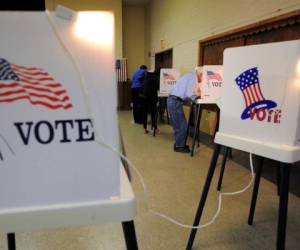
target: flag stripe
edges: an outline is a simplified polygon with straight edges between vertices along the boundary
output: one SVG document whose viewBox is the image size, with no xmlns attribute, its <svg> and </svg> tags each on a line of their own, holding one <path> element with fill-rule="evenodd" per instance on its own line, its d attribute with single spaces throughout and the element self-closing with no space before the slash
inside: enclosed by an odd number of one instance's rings
<svg viewBox="0 0 300 250">
<path fill-rule="evenodd" d="M 29 95 L 30 96 L 38 97 L 43 98 L 45 98 L 51 101 L 55 102 L 59 101 L 60 102 L 64 102 L 70 99 L 68 98 L 70 97 L 66 96 L 62 97 L 61 99 L 56 97 L 54 97 L 47 95 L 38 94 L 33 92 L 27 91 L 24 89 L 18 89 L 20 90 L 11 91 L 7 91 L 3 93 L 0 93 L 0 97 L 5 96 L 9 96 L 14 94 L 25 93 Z"/>
<path fill-rule="evenodd" d="M 31 81 L 27 80 L 24 78 L 21 79 L 22 81 L 23 82 L 34 85 L 38 85 L 50 87 L 54 87 L 54 88 L 58 87 L 62 87 L 63 86 L 59 83 L 48 83 L 42 84 L 39 82 L 35 81 Z"/>
<path fill-rule="evenodd" d="M 40 71 L 34 70 L 29 71 L 22 69 L 20 69 L 16 67 L 12 67 L 13 70 L 18 73 L 23 74 L 29 75 L 32 76 L 36 76 L 40 75 L 45 76 L 49 76 L 49 74 L 45 72 L 38 70 Z"/>
<path fill-rule="evenodd" d="M 246 91 L 244 91 L 242 92 L 245 100 L 246 106 L 250 105 L 249 104 L 249 99 L 247 95 Z"/>
<path fill-rule="evenodd" d="M 41 105 L 47 107 L 51 109 L 55 109 L 59 108 L 68 109 L 72 107 L 72 105 L 73 104 L 69 103 L 65 105 L 61 104 L 53 105 L 46 102 L 40 101 L 35 101 L 31 100 L 29 96 L 25 95 L 24 95 L 22 96 L 21 96 L 13 98 L 0 99 L 0 103 L 3 102 L 13 102 L 17 100 L 24 99 L 28 99 L 31 104 L 37 105 Z"/>
<path fill-rule="evenodd" d="M 253 98 L 253 101 L 256 102 L 258 101 L 258 99 L 256 94 L 254 90 L 254 86 L 252 85 L 251 85 L 248 87 L 251 94 Z"/>
<path fill-rule="evenodd" d="M 127 58 L 121 58 L 123 59 L 118 59 L 116 65 L 117 63 L 116 72 L 117 82 L 126 82 L 128 77 L 127 76 Z"/>
<path fill-rule="evenodd" d="M 261 91 L 259 84 L 255 84 L 255 88 L 258 95 L 261 100 L 264 100 L 264 97 Z"/>
<path fill-rule="evenodd" d="M 61 95 L 65 93 L 66 95 L 66 90 L 52 90 L 51 88 L 39 87 L 41 86 L 36 87 L 36 85 L 30 86 L 32 85 L 23 85 L 19 83 L 15 82 L 13 82 L 9 84 L 0 84 L 0 88 L 6 88 L 21 87 L 27 89 L 31 89 L 33 90 L 45 92 L 54 94 L 55 95 Z"/>
<path fill-rule="evenodd" d="M 249 97 L 249 102 L 250 104 L 254 102 L 253 98 L 251 94 L 251 92 L 249 88 L 246 88 L 245 90 L 247 94 Z"/>
<path fill-rule="evenodd" d="M 24 79 L 28 80 L 43 81 L 53 81 L 54 79 L 50 77 L 35 78 L 26 76 L 22 74 L 17 74 L 20 76 L 24 77 Z"/>
<path fill-rule="evenodd" d="M 11 66 L 22 69 L 29 70 L 29 71 L 34 70 L 43 70 L 41 68 L 33 67 L 27 67 L 14 64 L 11 64 Z"/>
</svg>

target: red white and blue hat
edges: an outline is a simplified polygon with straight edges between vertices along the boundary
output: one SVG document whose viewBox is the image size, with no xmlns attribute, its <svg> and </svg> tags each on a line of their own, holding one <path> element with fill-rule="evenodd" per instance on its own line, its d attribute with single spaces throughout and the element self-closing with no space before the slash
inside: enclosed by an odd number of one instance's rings
<svg viewBox="0 0 300 250">
<path fill-rule="evenodd" d="M 247 70 L 242 73 L 235 79 L 236 83 L 239 87 L 243 94 L 245 102 L 246 107 L 241 116 L 241 119 L 248 119 L 250 116 L 250 111 L 253 109 L 259 110 L 260 109 L 270 109 L 276 107 L 277 105 L 278 104 L 271 100 L 265 100 L 260 88 L 258 74 L 258 69 L 259 68 L 255 67 Z"/>
</svg>

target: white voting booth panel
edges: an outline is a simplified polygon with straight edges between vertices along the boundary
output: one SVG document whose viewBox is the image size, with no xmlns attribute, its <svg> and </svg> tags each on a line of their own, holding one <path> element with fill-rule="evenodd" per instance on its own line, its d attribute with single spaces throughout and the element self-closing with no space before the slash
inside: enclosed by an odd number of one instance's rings
<svg viewBox="0 0 300 250">
<path fill-rule="evenodd" d="M 180 71 L 179 69 L 171 68 L 162 68 L 160 72 L 160 84 L 159 95 L 162 96 L 166 95 L 167 96 L 169 95 L 172 89 L 175 85 L 177 80 L 180 76 Z"/>
<path fill-rule="evenodd" d="M 222 98 L 220 122 L 220 127 L 219 131 L 216 135 L 215 142 L 224 145 L 242 150 L 283 162 L 291 163 L 300 160 L 300 131 L 299 127 L 300 89 L 300 40 L 286 42 L 274 43 L 241 47 L 237 48 L 226 49 L 224 53 L 224 80 L 225 86 L 222 92 Z"/>
<path fill-rule="evenodd" d="M 196 68 L 196 71 L 202 71 L 203 75 L 201 86 L 201 99 L 198 100 L 202 103 L 211 103 L 211 104 L 219 102 L 221 97 L 221 91 L 223 84 L 222 70 L 222 66 L 220 65 L 204 65 L 204 66 Z"/>
<path fill-rule="evenodd" d="M 49 18 L 45 12 L 0 12 L 0 30 L 2 34 L 0 46 L 0 195 L 0 227 L 2 231 L 8 230 L 17 231 L 21 224 L 46 215 L 48 219 L 41 220 L 41 226 L 45 221 L 44 227 L 57 221 L 57 226 L 70 224 L 88 223 L 92 220 L 97 221 L 97 208 L 113 199 L 120 199 L 120 161 L 117 155 L 96 142 L 98 136 L 114 148 L 119 148 L 116 106 L 116 85 L 114 67 L 114 15 L 107 12 L 72 13 L 66 18 L 61 18 L 52 13 Z M 40 223 L 33 221 L 30 225 L 26 224 L 27 229 Z M 78 211 L 86 212 L 81 218 Z M 88 30 L 96 24 L 98 29 Z M 8 223 L 13 218 L 14 223 Z"/>
<path fill-rule="evenodd" d="M 1 232 L 25 232 L 31 230 L 35 230 L 47 228 L 53 228 L 91 224 L 120 222 L 133 220 L 136 214 L 136 206 L 134 194 L 126 173 L 123 166 L 121 166 L 120 179 L 120 195 L 115 199 L 99 200 L 88 202 L 70 203 L 47 206 L 34 206 L 32 207 L 1 210 L 0 219 L 0 224 Z"/>
</svg>

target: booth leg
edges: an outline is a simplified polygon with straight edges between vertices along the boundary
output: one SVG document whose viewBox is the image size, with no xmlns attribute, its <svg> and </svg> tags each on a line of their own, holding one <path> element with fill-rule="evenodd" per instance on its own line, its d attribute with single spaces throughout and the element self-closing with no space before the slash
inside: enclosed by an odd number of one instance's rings
<svg viewBox="0 0 300 250">
<path fill-rule="evenodd" d="M 154 119 L 155 127 L 152 127 L 153 131 L 153 136 L 157 135 L 156 134 L 156 131 L 155 126 L 157 129 L 158 119 L 159 106 L 158 102 L 156 108 L 157 106 L 157 108 Z"/>
<path fill-rule="evenodd" d="M 251 203 L 250 209 L 248 217 L 248 224 L 251 225 L 253 224 L 253 220 L 256 204 L 258 192 L 262 170 L 264 158 L 262 157 L 258 157 L 258 164 L 256 172 L 254 185 L 253 188 Z"/>
<path fill-rule="evenodd" d="M 194 221 L 193 226 L 197 226 L 199 225 L 202 214 L 205 204 L 206 200 L 209 190 L 212 178 L 213 178 L 214 173 L 218 158 L 220 151 L 221 145 L 217 144 L 216 144 L 210 164 L 207 176 L 200 200 L 195 217 Z M 191 250 L 192 248 L 197 229 L 192 229 L 190 235 L 186 249 Z"/>
<path fill-rule="evenodd" d="M 167 120 L 167 124 L 170 124 L 169 116 L 168 107 L 167 109 L 166 99 L 165 102 L 166 110 Z"/>
<path fill-rule="evenodd" d="M 126 243 L 127 250 L 138 250 L 138 246 L 136 236 L 135 230 L 134 223 L 133 221 L 128 221 L 126 222 L 122 222 L 123 231 Z"/>
<path fill-rule="evenodd" d="M 189 132 L 191 125 L 193 115 L 192 115 L 194 107 L 194 105 L 196 104 L 192 103 L 190 109 L 189 117 L 187 127 L 185 141 L 185 146 L 187 143 L 187 139 L 189 135 Z"/>
<path fill-rule="evenodd" d="M 8 233 L 7 236 L 8 250 L 15 250 L 16 248 L 15 237 L 15 233 Z"/>
<path fill-rule="evenodd" d="M 219 192 L 221 189 L 222 181 L 224 173 L 226 163 L 228 155 L 230 148 L 226 147 L 225 146 L 225 150 L 222 162 L 220 174 L 218 182 L 217 189 Z"/>
<path fill-rule="evenodd" d="M 201 108 L 200 104 L 195 104 L 196 108 L 196 121 L 194 125 L 193 141 L 192 142 L 191 156 L 193 156 L 194 152 L 195 145 L 197 134 L 198 134 L 198 141 L 199 139 L 198 129 L 199 127 L 201 116 Z"/>
<path fill-rule="evenodd" d="M 232 148 L 229 148 L 228 156 L 230 160 L 231 159 L 233 158 L 232 153 Z"/>
<path fill-rule="evenodd" d="M 281 250 L 285 249 L 285 244 L 286 228 L 287 218 L 288 202 L 289 186 L 289 182 L 290 168 L 291 164 L 283 163 L 281 163 L 280 168 L 280 175 L 281 173 L 280 180 L 280 192 L 279 213 L 278 219 L 277 234 L 277 250 Z"/>
<path fill-rule="evenodd" d="M 220 117 L 220 110 L 217 106 L 217 119 L 216 128 L 214 134 L 214 138 L 216 134 L 216 133 L 219 129 Z"/>
<path fill-rule="evenodd" d="M 198 124 L 197 129 L 197 147 L 200 147 L 200 129 Z M 200 119 L 199 122 L 200 124 Z"/>
<path fill-rule="evenodd" d="M 280 193 L 280 185 L 281 181 L 279 180 L 281 180 L 280 175 L 281 177 L 280 170 L 280 162 L 276 168 L 278 169 L 276 169 L 277 173 L 276 172 L 277 184 L 277 194 L 279 197 Z"/>
</svg>

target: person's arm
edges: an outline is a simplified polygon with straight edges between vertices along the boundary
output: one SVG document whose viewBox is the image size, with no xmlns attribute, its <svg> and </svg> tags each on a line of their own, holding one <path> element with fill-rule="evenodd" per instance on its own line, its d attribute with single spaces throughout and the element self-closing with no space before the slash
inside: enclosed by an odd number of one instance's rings
<svg viewBox="0 0 300 250">
<path fill-rule="evenodd" d="M 203 73 L 201 72 L 199 73 L 197 73 L 197 81 L 195 85 L 195 95 L 200 98 L 201 98 L 201 86 L 203 77 Z"/>
</svg>

